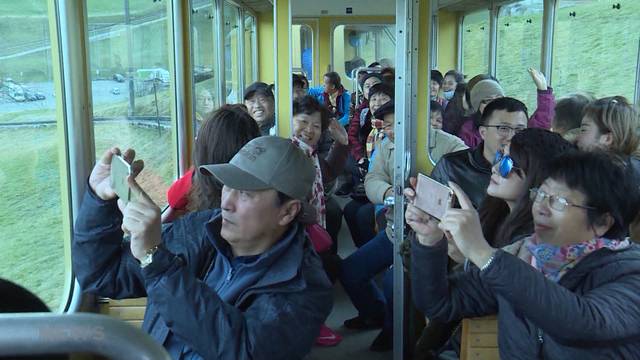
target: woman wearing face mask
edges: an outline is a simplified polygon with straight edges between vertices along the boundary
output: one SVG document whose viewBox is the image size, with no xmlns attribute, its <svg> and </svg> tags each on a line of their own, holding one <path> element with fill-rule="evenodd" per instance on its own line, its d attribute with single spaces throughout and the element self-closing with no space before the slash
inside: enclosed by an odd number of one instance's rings
<svg viewBox="0 0 640 360">
<path fill-rule="evenodd" d="M 450 184 L 459 199 L 461 209 L 448 209 L 440 224 L 429 220 L 427 215 L 410 204 L 407 210 L 407 223 L 416 231 L 416 239 L 412 243 L 412 275 L 414 303 L 431 319 L 447 320 L 492 315 L 497 315 L 499 325 L 498 342 L 501 359 L 634 359 L 640 356 L 640 248 L 624 237 L 629 222 L 638 211 L 640 201 L 637 187 L 625 174 L 625 170 L 618 160 L 604 153 L 571 152 L 554 159 L 550 165 L 548 175 L 539 188 L 529 189 L 532 206 L 534 233 L 507 249 L 499 250 L 491 246 L 482 234 L 480 221 L 468 198 L 455 184 Z M 443 236 L 443 230 L 470 262 L 465 271 L 447 276 L 447 243 Z"/>
<path fill-rule="evenodd" d="M 455 70 L 449 70 L 444 77 L 442 88 L 443 92 L 443 96 L 445 100 L 449 101 L 453 98 L 457 85 L 464 82 L 464 76 L 460 73 Z"/>
<path fill-rule="evenodd" d="M 506 245 L 533 232 L 533 220 L 531 210 L 532 203 L 530 199 L 528 189 L 540 186 L 548 174 L 549 164 L 552 159 L 575 148 L 558 134 L 542 129 L 531 128 L 522 131 L 514 135 L 509 145 L 504 149 L 496 154 L 490 183 L 487 189 L 487 196 L 482 203 L 478 211 L 483 235 L 492 246 L 498 248 Z M 450 336 L 452 331 L 458 326 L 458 320 L 450 323 L 431 322 L 428 328 L 424 330 L 422 339 L 418 344 L 430 344 L 428 350 L 421 347 L 421 351 L 439 349 Z M 448 248 L 448 254 L 456 263 L 461 264 L 465 259 L 454 243 L 450 242 Z M 449 347 L 454 350 L 458 350 L 457 339 L 453 339 Z M 415 194 L 412 190 L 408 190 L 408 197 L 413 198 Z M 435 341 L 433 334 L 440 334 L 440 341 Z"/>
</svg>

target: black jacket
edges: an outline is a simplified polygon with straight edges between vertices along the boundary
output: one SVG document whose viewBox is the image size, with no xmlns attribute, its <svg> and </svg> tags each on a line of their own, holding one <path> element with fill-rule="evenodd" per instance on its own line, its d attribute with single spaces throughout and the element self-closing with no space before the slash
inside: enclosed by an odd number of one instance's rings
<svg viewBox="0 0 640 360">
<path fill-rule="evenodd" d="M 498 314 L 498 339 L 500 358 L 505 359 L 640 359 L 640 246 L 634 244 L 627 249 L 616 251 L 601 249 L 588 255 L 564 275 L 558 283 L 552 282 L 530 265 L 515 256 L 500 250 L 489 267 L 483 272 L 471 265 L 466 272 L 456 272 L 447 278 L 447 246 L 445 240 L 433 247 L 426 247 L 412 240 L 412 258 L 411 275 L 415 305 L 431 319 L 448 321 Z"/>
<path fill-rule="evenodd" d="M 470 198 L 475 208 L 477 209 L 486 195 L 486 191 L 490 181 L 491 173 L 491 164 L 484 158 L 483 154 L 484 144 L 482 143 L 474 149 L 467 149 L 451 153 L 444 155 L 436 165 L 431 174 L 432 178 L 441 183 L 448 186 L 448 181 L 452 181 L 460 186 Z"/>
</svg>

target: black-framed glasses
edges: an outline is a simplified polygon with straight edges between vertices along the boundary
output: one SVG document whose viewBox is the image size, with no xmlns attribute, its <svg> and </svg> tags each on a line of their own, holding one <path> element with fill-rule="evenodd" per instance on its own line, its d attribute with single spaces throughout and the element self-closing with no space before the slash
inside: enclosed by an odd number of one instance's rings
<svg viewBox="0 0 640 360">
<path fill-rule="evenodd" d="M 499 135 L 505 137 L 507 137 L 511 135 L 511 134 L 515 134 L 522 131 L 526 129 L 526 127 L 513 127 L 505 125 L 481 125 L 481 126 L 489 128 L 496 128 Z"/>
<path fill-rule="evenodd" d="M 494 166 L 498 165 L 498 172 L 503 178 L 507 178 L 512 171 L 515 170 L 522 171 L 522 169 L 518 167 L 514 166 L 514 161 L 509 155 L 505 155 L 502 151 L 498 150 L 496 153 L 493 164 Z"/>
<path fill-rule="evenodd" d="M 533 188 L 529 190 L 530 194 L 530 199 L 537 203 L 541 202 L 546 199 L 548 199 L 548 203 L 551 208 L 558 211 L 563 212 L 568 206 L 575 207 L 590 210 L 596 209 L 593 207 L 575 204 L 567 200 L 566 198 L 554 195 L 551 195 L 543 191 L 538 188 Z"/>
</svg>

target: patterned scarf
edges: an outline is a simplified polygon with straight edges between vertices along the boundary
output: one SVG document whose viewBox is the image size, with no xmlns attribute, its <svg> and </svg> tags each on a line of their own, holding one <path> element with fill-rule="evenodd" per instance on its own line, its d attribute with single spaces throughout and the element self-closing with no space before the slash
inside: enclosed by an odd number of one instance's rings
<svg viewBox="0 0 640 360">
<path fill-rule="evenodd" d="M 384 121 L 377 119 L 371 119 L 372 129 L 367 138 L 366 143 L 366 150 L 367 158 L 371 158 L 371 156 L 376 144 L 385 137 L 384 131 L 381 130 L 384 128 Z"/>
<path fill-rule="evenodd" d="M 530 264 L 541 272 L 549 279 L 557 283 L 567 271 L 573 268 L 585 257 L 591 253 L 603 248 L 613 250 L 617 250 L 626 248 L 631 245 L 628 239 L 622 240 L 615 240 L 604 238 L 594 238 L 590 240 L 576 244 L 562 246 L 558 246 L 542 243 L 538 243 L 536 234 L 526 239 L 524 244 L 531 254 Z"/>
<path fill-rule="evenodd" d="M 313 161 L 316 172 L 316 174 L 312 189 L 312 197 L 309 201 L 311 205 L 315 207 L 318 215 L 318 222 L 322 227 L 326 229 L 326 213 L 324 189 L 322 179 L 322 174 L 318 156 L 316 150 L 293 135 L 292 139 L 292 143 L 305 152 Z"/>
</svg>

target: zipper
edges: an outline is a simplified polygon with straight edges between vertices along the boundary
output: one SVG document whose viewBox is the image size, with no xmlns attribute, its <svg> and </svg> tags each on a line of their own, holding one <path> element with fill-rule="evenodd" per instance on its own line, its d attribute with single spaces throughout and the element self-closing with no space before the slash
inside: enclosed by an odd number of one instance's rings
<svg viewBox="0 0 640 360">
<path fill-rule="evenodd" d="M 233 267 L 232 267 L 229 272 L 225 280 L 226 283 L 230 282 L 233 276 L 234 272 L 234 271 Z"/>
<path fill-rule="evenodd" d="M 544 358 L 543 353 L 543 348 L 544 342 L 543 333 L 541 329 L 539 328 L 537 328 L 537 340 L 539 345 L 538 358 L 538 359 L 542 359 Z"/>
</svg>

